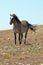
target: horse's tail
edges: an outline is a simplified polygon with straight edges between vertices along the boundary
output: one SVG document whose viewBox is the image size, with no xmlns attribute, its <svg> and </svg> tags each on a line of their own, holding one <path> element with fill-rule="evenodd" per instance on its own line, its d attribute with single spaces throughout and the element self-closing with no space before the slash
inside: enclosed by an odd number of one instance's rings
<svg viewBox="0 0 43 65">
<path fill-rule="evenodd" d="M 28 24 L 28 26 L 31 30 L 35 32 L 36 29 L 34 28 L 36 27 L 30 24 Z"/>
</svg>

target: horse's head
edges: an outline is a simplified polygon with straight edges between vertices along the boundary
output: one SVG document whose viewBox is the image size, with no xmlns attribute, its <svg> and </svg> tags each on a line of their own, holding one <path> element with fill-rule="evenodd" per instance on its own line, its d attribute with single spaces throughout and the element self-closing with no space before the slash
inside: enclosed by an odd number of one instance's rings
<svg viewBox="0 0 43 65">
<path fill-rule="evenodd" d="M 13 22 L 13 24 L 17 23 L 20 23 L 20 21 L 16 15 L 14 14 L 10 14 L 11 18 L 10 16 L 10 26 Z"/>
<path fill-rule="evenodd" d="M 13 13 L 13 15 L 10 14 L 10 25 L 13 25 L 11 24 L 15 22 L 15 18 L 13 17 L 15 17 Z"/>
</svg>

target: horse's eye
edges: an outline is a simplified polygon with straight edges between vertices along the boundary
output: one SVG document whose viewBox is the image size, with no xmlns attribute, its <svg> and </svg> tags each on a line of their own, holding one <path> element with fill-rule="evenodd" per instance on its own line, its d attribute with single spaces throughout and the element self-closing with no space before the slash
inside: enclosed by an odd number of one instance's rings
<svg viewBox="0 0 43 65">
<path fill-rule="evenodd" d="M 11 20 L 13 17 L 10 17 Z"/>
</svg>

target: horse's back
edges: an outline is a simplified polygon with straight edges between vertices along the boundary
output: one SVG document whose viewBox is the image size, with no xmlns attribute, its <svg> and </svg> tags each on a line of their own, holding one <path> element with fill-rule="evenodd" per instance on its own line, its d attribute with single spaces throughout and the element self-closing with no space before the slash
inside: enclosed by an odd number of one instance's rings
<svg viewBox="0 0 43 65">
<path fill-rule="evenodd" d="M 21 21 L 22 25 L 27 26 L 28 25 L 28 21 L 24 20 Z"/>
</svg>

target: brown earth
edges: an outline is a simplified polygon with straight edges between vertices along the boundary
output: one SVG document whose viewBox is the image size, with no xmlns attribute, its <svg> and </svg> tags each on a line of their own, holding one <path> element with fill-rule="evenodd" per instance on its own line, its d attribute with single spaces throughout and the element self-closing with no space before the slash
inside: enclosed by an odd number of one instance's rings
<svg viewBox="0 0 43 65">
<path fill-rule="evenodd" d="M 5 30 L 1 31 L 0 29 L 0 65 L 30 65 L 28 64 L 33 65 L 39 65 L 43 64 L 43 25 L 38 25 L 36 28 L 36 32 L 34 32 L 30 30 L 28 32 L 27 37 L 26 44 L 24 44 L 24 36 L 22 42 L 22 44 L 20 45 L 19 46 L 18 35 L 17 33 L 17 43 L 15 46 L 14 42 L 14 38 L 13 31 L 11 30 Z M 24 32 L 24 34 L 25 34 L 25 33 Z"/>
</svg>

